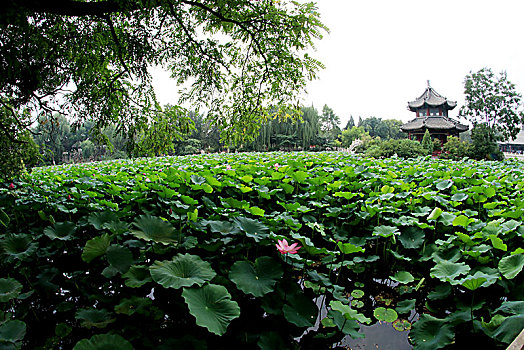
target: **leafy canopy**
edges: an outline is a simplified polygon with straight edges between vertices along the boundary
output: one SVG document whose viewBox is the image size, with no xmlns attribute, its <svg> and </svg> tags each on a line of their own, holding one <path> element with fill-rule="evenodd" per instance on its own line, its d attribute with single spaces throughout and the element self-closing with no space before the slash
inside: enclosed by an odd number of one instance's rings
<svg viewBox="0 0 524 350">
<path fill-rule="evenodd" d="M 494 74 L 490 68 L 482 68 L 477 72 L 467 75 L 464 82 L 465 92 L 465 104 L 460 111 L 460 115 L 466 118 L 475 125 L 480 124 L 485 124 L 495 134 L 503 140 L 514 139 L 521 130 L 521 126 L 524 122 L 524 113 L 522 110 L 521 95 L 515 90 L 515 85 L 508 80 L 506 72 L 501 72 L 498 76 Z"/>
<path fill-rule="evenodd" d="M 52 119 L 55 112 L 61 112 L 80 122 L 93 118 L 98 129 L 115 122 L 119 125 L 119 130 L 132 135 L 145 130 L 150 122 L 161 120 L 166 128 L 180 126 L 157 104 L 149 70 L 153 66 L 160 66 L 169 70 L 179 86 L 185 86 L 180 95 L 180 104 L 192 103 L 207 110 L 209 120 L 218 125 L 228 139 L 234 141 L 242 135 L 254 133 L 272 105 L 296 105 L 298 94 L 322 67 L 321 63 L 305 53 L 327 28 L 320 21 L 316 6 L 313 2 L 236 0 L 230 1 L 199 0 L 133 1 L 116 0 L 100 1 L 34 1 L 14 0 L 8 2 L 0 15 L 0 58 L 0 103 L 5 112 L 1 117 L 20 120 L 29 114 L 40 121 Z"/>
</svg>

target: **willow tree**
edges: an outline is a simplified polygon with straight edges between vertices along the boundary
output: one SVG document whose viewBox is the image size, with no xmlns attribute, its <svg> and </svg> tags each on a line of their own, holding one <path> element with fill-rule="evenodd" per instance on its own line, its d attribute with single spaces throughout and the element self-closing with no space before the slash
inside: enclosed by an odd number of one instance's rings
<svg viewBox="0 0 524 350">
<path fill-rule="evenodd" d="M 317 110 L 313 107 L 302 107 L 298 116 L 285 118 L 279 118 L 276 116 L 262 125 L 256 138 L 252 144 L 247 147 L 260 151 L 265 151 L 273 149 L 278 149 L 282 147 L 289 147 L 307 149 L 319 140 L 321 132 L 320 117 Z"/>
<path fill-rule="evenodd" d="M 153 66 L 161 66 L 168 70 L 181 88 L 179 105 L 207 110 L 208 120 L 218 126 L 227 140 L 237 140 L 247 135 L 255 135 L 260 124 L 268 118 L 269 106 L 297 106 L 299 92 L 304 90 L 308 81 L 315 78 L 322 64 L 307 54 L 325 29 L 315 4 L 310 2 L 262 0 L 7 0 L 0 15 L 0 105 L 9 112 L 9 118 L 18 129 L 28 128 L 36 120 L 51 119 L 58 111 L 79 123 L 91 118 L 98 129 L 116 122 L 120 131 L 135 134 L 146 128 L 149 122 L 165 116 L 156 100 L 149 69 Z M 35 120 L 27 120 L 21 115 L 31 115 Z M 15 143 L 17 133 L 10 133 Z"/>
</svg>

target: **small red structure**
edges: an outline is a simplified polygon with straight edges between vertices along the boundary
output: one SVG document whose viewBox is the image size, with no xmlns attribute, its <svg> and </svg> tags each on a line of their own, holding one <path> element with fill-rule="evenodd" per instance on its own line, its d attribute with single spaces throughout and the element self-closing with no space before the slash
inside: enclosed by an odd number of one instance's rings
<svg viewBox="0 0 524 350">
<path fill-rule="evenodd" d="M 468 126 L 464 125 L 457 121 L 448 117 L 448 111 L 453 109 L 457 106 L 457 101 L 451 101 L 437 93 L 430 85 L 428 80 L 428 85 L 423 94 L 414 101 L 408 103 L 408 109 L 413 112 L 416 112 L 416 118 L 401 126 L 401 130 L 408 134 L 409 139 L 421 141 L 426 130 L 429 130 L 432 139 L 439 139 L 443 145 L 447 141 L 447 136 L 459 136 L 460 133 L 468 130 Z"/>
</svg>

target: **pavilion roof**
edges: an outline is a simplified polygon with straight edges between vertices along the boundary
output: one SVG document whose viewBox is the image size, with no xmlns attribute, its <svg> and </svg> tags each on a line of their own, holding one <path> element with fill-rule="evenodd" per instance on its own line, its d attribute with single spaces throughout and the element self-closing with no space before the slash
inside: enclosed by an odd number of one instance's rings
<svg viewBox="0 0 524 350">
<path fill-rule="evenodd" d="M 449 100 L 438 93 L 430 86 L 428 80 L 428 86 L 422 95 L 421 95 L 414 101 L 408 102 L 408 110 L 415 111 L 420 108 L 427 107 L 437 107 L 442 106 L 446 109 L 451 110 L 457 106 L 457 102 Z"/>
<path fill-rule="evenodd" d="M 401 126 L 401 130 L 405 132 L 409 131 L 429 129 L 430 130 L 455 130 L 458 132 L 462 132 L 467 131 L 469 127 L 460 123 L 460 122 L 451 118 L 443 116 L 421 116 L 423 117 L 418 117 Z"/>
</svg>

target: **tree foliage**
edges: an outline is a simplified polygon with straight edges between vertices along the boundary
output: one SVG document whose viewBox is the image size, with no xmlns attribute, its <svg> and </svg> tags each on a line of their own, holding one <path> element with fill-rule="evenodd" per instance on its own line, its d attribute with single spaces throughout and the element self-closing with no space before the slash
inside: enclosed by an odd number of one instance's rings
<svg viewBox="0 0 524 350">
<path fill-rule="evenodd" d="M 399 120 L 393 119 L 388 119 L 384 120 L 380 118 L 376 117 L 370 117 L 364 119 L 359 122 L 359 127 L 362 127 L 372 137 L 379 137 L 383 139 L 397 139 L 404 138 L 405 134 L 400 131 L 400 127 L 403 123 Z"/>
<path fill-rule="evenodd" d="M 459 160 L 469 155 L 469 151 L 470 147 L 469 143 L 462 141 L 457 137 L 452 136 L 448 136 L 447 141 L 442 148 L 442 152 L 441 157 L 450 159 Z"/>
<path fill-rule="evenodd" d="M 58 111 L 79 123 L 92 119 L 97 130 L 116 122 L 119 131 L 132 135 L 138 129 L 152 121 L 162 112 L 155 98 L 148 69 L 152 66 L 161 66 L 168 69 L 182 88 L 180 104 L 190 103 L 206 109 L 208 120 L 218 126 L 228 140 L 238 140 L 241 135 L 254 135 L 270 107 L 276 105 L 296 105 L 298 92 L 303 90 L 310 79 L 314 79 L 322 64 L 304 52 L 309 49 L 326 28 L 320 21 L 316 6 L 313 2 L 263 1 L 240 0 L 228 1 L 200 0 L 133 1 L 113 0 L 101 1 L 13 0 L 6 3 L 0 17 L 0 102 L 9 112 L 9 118 L 20 120 L 23 111 L 27 110 L 38 120 L 52 120 Z"/>
<path fill-rule="evenodd" d="M 335 140 L 339 136 L 341 132 L 340 127 L 340 117 L 335 114 L 332 108 L 324 104 L 320 118 L 320 127 L 322 132 L 322 136 L 326 138 L 329 142 Z"/>
<path fill-rule="evenodd" d="M 365 131 L 363 127 L 359 127 L 353 126 L 351 129 L 343 129 L 341 139 L 342 137 L 342 146 L 344 147 L 348 147 L 357 139 L 361 139 L 365 136 L 369 137 L 369 132 Z"/>
<path fill-rule="evenodd" d="M 501 72 L 498 76 L 494 74 L 490 68 L 483 68 L 477 72 L 467 75 L 464 82 L 465 94 L 465 104 L 460 111 L 460 115 L 466 118 L 474 125 L 481 124 L 485 124 L 490 132 L 494 133 L 500 140 L 506 141 L 511 138 L 514 139 L 521 130 L 521 125 L 524 124 L 524 114 L 522 110 L 521 94 L 516 91 L 515 85 L 508 80 L 506 72 Z"/>
<path fill-rule="evenodd" d="M 259 134 L 252 144 L 246 146 L 246 148 L 258 151 L 262 151 L 286 149 L 308 149 L 312 146 L 317 147 L 324 147 L 328 141 L 324 135 L 321 128 L 321 116 L 317 110 L 312 107 L 302 107 L 300 112 L 300 117 L 294 117 L 280 118 L 276 115 L 270 120 L 262 125 L 259 131 Z"/>
<path fill-rule="evenodd" d="M 421 144 L 423 149 L 424 148 L 428 153 L 432 153 L 434 148 L 433 141 L 432 141 L 430 133 L 428 129 L 426 129 Z"/>
<path fill-rule="evenodd" d="M 11 117 L 8 110 L 4 107 L 0 107 L 0 181 L 10 181 L 18 174 L 26 168 L 24 167 L 34 165 L 38 160 L 39 156 L 38 151 L 38 147 L 33 141 L 30 132 L 23 126 L 22 122 Z M 24 119 L 28 118 L 24 112 Z"/>
<path fill-rule="evenodd" d="M 484 159 L 491 160 L 499 160 L 504 158 L 504 157 L 498 146 L 496 137 L 492 130 L 489 128 L 487 124 L 481 123 L 483 124 L 477 124 L 472 130 L 472 143 L 469 150 L 469 156 L 474 159 L 480 160 Z"/>
</svg>

